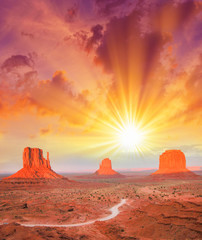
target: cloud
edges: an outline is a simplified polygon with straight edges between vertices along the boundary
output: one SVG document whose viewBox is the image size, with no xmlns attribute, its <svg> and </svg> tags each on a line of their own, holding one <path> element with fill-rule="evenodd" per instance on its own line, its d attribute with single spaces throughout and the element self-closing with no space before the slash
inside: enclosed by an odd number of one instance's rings
<svg viewBox="0 0 202 240">
<path fill-rule="evenodd" d="M 41 128 L 40 131 L 40 135 L 43 136 L 47 135 L 51 133 L 51 131 L 50 127 L 46 128 Z"/>
<path fill-rule="evenodd" d="M 4 91 L 8 91 L 8 95 L 11 90 L 15 91 L 15 95 L 19 92 L 25 92 L 27 88 L 31 88 L 36 82 L 38 75 L 37 71 L 35 70 L 34 65 L 33 54 L 28 54 L 28 56 L 22 55 L 14 55 L 6 59 L 2 64 L 0 70 L 0 88 Z"/>
<path fill-rule="evenodd" d="M 146 70 L 149 63 L 151 63 L 155 55 L 159 54 L 159 51 L 163 50 L 162 48 L 167 41 L 171 42 L 173 39 L 173 34 L 178 30 L 183 31 L 186 23 L 193 21 L 193 17 L 199 12 L 196 7 L 194 1 L 186 1 L 176 6 L 172 3 L 168 3 L 165 1 L 160 2 L 156 0 L 156 4 L 150 1 L 139 1 L 133 11 L 128 15 L 122 17 L 118 16 L 111 19 L 107 24 L 102 43 L 97 49 L 97 61 L 102 62 L 106 70 L 114 70 L 111 62 L 113 61 L 111 54 L 112 43 L 115 49 L 112 51 L 116 51 L 119 59 L 118 60 L 125 62 L 126 68 L 128 64 L 125 60 L 128 59 L 128 48 L 134 52 L 134 58 L 139 58 L 138 51 L 142 49 L 142 54 L 146 55 L 146 59 L 139 59 L 144 61 Z M 174 23 L 167 27 L 166 26 L 171 20 Z"/>
<path fill-rule="evenodd" d="M 0 85 L 0 92 L 1 96 L 0 105 L 1 118 L 8 118 L 17 115 L 31 114 L 43 117 L 51 116 L 58 116 L 58 120 L 60 125 L 82 126 L 90 119 L 88 119 L 90 112 L 94 108 L 94 101 L 91 93 L 87 88 L 80 91 L 77 91 L 74 86 L 73 82 L 68 79 L 65 71 L 61 71 L 57 70 L 53 75 L 52 79 L 44 80 L 40 80 L 32 77 L 35 73 L 34 71 L 26 72 L 18 78 L 15 82 L 7 81 L 5 86 L 5 81 L 2 81 Z M 22 64 L 27 65 L 28 61 L 21 61 L 28 58 L 20 58 L 20 64 L 14 64 L 16 69 L 20 68 Z M 49 133 L 46 128 L 40 131 L 41 135 Z M 23 88 L 19 90 L 20 87 Z"/>
<path fill-rule="evenodd" d="M 40 115 L 58 115 L 63 118 L 67 118 L 67 121 L 71 122 L 74 117 L 70 115 L 79 115 L 75 113 L 80 110 L 87 105 L 88 105 L 88 101 L 85 94 L 81 93 L 76 93 L 76 91 L 73 87 L 73 85 L 67 78 L 64 71 L 56 71 L 51 80 L 40 81 L 36 87 L 32 89 L 32 94 L 29 95 L 28 100 L 31 106 L 35 107 Z M 83 121 L 85 119 L 80 119 L 79 122 Z"/>
<path fill-rule="evenodd" d="M 201 153 L 202 147 L 202 145 L 200 144 L 193 144 L 189 145 L 183 145 L 178 148 L 185 152 L 190 154 L 191 153 L 198 154 L 196 153 Z"/>
<path fill-rule="evenodd" d="M 69 23 L 73 22 L 77 16 L 78 10 L 78 6 L 76 5 L 72 7 L 67 9 L 67 11 L 65 17 L 65 21 Z"/>
<path fill-rule="evenodd" d="M 187 94 L 186 93 L 184 101 L 187 102 L 188 102 L 186 110 L 184 113 L 186 116 L 185 120 L 187 121 L 191 121 L 194 117 L 195 120 L 198 120 L 199 125 L 200 124 L 202 117 L 202 94 L 201 96 L 202 83 L 201 78 L 202 80 L 202 56 L 201 54 L 199 61 L 199 63 L 195 66 L 193 70 L 188 73 L 187 81 L 185 81 L 185 86 Z"/>
<path fill-rule="evenodd" d="M 113 64 L 114 59 L 119 62 L 121 69 L 126 76 L 128 65 L 128 60 L 132 57 L 131 61 L 135 64 L 139 62 L 144 65 L 143 68 L 146 72 L 150 70 L 149 68 L 155 60 L 155 56 L 159 54 L 162 47 L 170 38 L 163 38 L 160 32 L 153 32 L 148 34 L 142 38 L 138 24 L 138 13 L 134 11 L 131 15 L 121 18 L 113 18 L 107 25 L 103 40 L 101 44 L 97 50 L 97 59 L 102 62 L 104 67 L 106 71 L 115 71 Z M 144 54 L 144 59 L 140 59 L 140 54 Z M 133 56 L 131 56 L 131 52 L 135 52 Z M 128 26 L 132 27 L 127 30 Z M 116 40 L 119 39 L 119 41 Z"/>
<path fill-rule="evenodd" d="M 140 105 L 149 101 L 151 94 L 150 88 L 157 82 L 157 76 L 160 66 L 160 56 L 165 44 L 169 42 L 171 39 L 169 35 L 163 36 L 160 31 L 153 31 L 142 36 L 139 21 L 140 15 L 139 11 L 134 10 L 132 13 L 127 16 L 121 17 L 115 17 L 108 22 L 101 42 L 96 51 L 95 63 L 103 66 L 104 70 L 109 73 L 113 74 L 113 83 L 109 92 L 109 99 L 113 99 L 119 109 L 123 109 L 125 102 L 129 109 L 130 102 L 131 100 L 133 107 L 136 105 Z M 132 93 L 133 97 L 130 97 Z"/>
<path fill-rule="evenodd" d="M 126 1 L 118 0 L 96 0 L 97 10 L 99 15 L 106 17 L 113 16 L 115 15 L 118 16 L 124 13 L 126 14 L 127 13 L 132 9 L 133 9 L 138 1 L 130 0 L 124 0 Z"/>
<path fill-rule="evenodd" d="M 195 2 L 191 0 L 179 2 L 178 3 L 174 1 L 161 1 L 155 0 L 157 1 L 139 1 L 137 10 L 141 12 L 140 20 L 141 30 L 142 28 L 142 33 L 149 32 L 154 30 L 159 31 L 163 33 L 172 33 L 180 28 L 182 30 L 190 20 L 192 20 L 193 16 L 195 15 L 197 11 Z"/>
<path fill-rule="evenodd" d="M 202 58 L 201 55 L 195 65 L 191 66 L 187 66 L 185 65 L 181 72 L 172 75 L 174 76 L 164 85 L 165 89 L 165 99 L 170 99 L 167 108 L 167 113 L 171 120 L 175 121 L 177 119 L 182 124 L 195 123 L 199 125 L 201 124 L 202 110 L 202 98 L 201 93 L 202 85 L 201 81 L 202 73 Z M 199 56 L 196 54 L 195 58 Z"/>
<path fill-rule="evenodd" d="M 103 34 L 102 32 L 103 30 L 103 26 L 99 24 L 96 25 L 91 28 L 92 36 L 89 38 L 88 38 L 85 49 L 86 49 L 87 52 L 91 52 L 89 51 L 94 47 L 92 46 L 97 45 L 102 38 Z"/>
<path fill-rule="evenodd" d="M 82 30 L 78 31 L 71 35 L 66 36 L 64 39 L 64 41 L 68 41 L 75 42 L 83 49 L 88 53 L 92 51 L 91 50 L 95 48 L 99 45 L 103 35 L 103 26 L 99 24 L 98 24 L 91 27 L 90 32 Z"/>
<path fill-rule="evenodd" d="M 32 68 L 33 66 L 33 61 L 31 57 L 31 56 L 18 55 L 14 55 L 4 61 L 2 65 L 1 64 L 1 69 L 7 71 L 7 72 L 11 71 L 15 68 L 21 67 L 22 66 L 26 66 Z"/>
<path fill-rule="evenodd" d="M 64 37 L 64 41 L 67 42 L 72 43 L 70 44 L 76 43 L 82 50 L 86 48 L 86 44 L 89 38 L 89 32 L 83 30 L 79 30 L 81 31 L 78 31 L 72 34 L 68 35 Z"/>
<path fill-rule="evenodd" d="M 34 39 L 34 34 L 22 31 L 21 34 L 22 36 L 30 38 L 30 39 Z"/>
<path fill-rule="evenodd" d="M 67 73 L 64 71 L 56 71 L 53 76 L 52 81 L 50 82 L 53 86 L 62 88 L 67 89 L 69 89 L 71 92 L 70 88 L 71 90 L 72 85 L 71 87 L 71 82 L 69 82 L 65 75 Z"/>
<path fill-rule="evenodd" d="M 32 134 L 30 135 L 29 136 L 30 139 L 35 139 L 37 136 L 33 134 Z"/>
</svg>

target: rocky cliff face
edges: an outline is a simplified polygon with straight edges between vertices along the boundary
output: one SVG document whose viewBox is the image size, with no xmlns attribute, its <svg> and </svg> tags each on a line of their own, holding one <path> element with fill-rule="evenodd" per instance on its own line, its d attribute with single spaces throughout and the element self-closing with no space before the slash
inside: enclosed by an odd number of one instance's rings
<svg viewBox="0 0 202 240">
<path fill-rule="evenodd" d="M 49 157 L 49 153 L 47 153 L 47 161 L 43 156 L 43 150 L 38 148 L 33 148 L 27 147 L 24 149 L 23 156 L 23 167 L 25 168 L 29 167 L 32 168 L 36 168 L 45 167 L 51 169 L 50 164 Z"/>
<path fill-rule="evenodd" d="M 159 170 L 164 169 L 181 170 L 186 169 L 186 161 L 185 156 L 183 152 L 179 150 L 167 150 L 162 154 L 160 155 L 159 162 Z"/>
<path fill-rule="evenodd" d="M 64 177 L 54 172 L 51 168 L 49 158 L 49 153 L 47 153 L 47 159 L 44 158 L 42 149 L 26 147 L 24 150 L 23 155 L 23 168 L 14 174 L 6 178 L 62 178 Z"/>
<path fill-rule="evenodd" d="M 160 155 L 159 162 L 159 170 L 154 173 L 155 174 L 171 173 L 178 172 L 187 172 L 190 170 L 186 169 L 186 160 L 185 156 L 183 152 L 179 150 L 167 150 L 167 151 Z"/>
<path fill-rule="evenodd" d="M 103 160 L 102 161 L 99 167 L 99 168 L 96 172 L 96 174 L 101 175 L 111 175 L 120 174 L 112 169 L 111 160 L 108 158 L 107 158 Z"/>
</svg>

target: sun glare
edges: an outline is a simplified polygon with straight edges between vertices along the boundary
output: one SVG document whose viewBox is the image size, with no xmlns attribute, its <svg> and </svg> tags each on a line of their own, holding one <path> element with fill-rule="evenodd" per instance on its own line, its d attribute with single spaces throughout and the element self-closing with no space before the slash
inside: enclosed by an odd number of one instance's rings
<svg viewBox="0 0 202 240">
<path fill-rule="evenodd" d="M 144 138 L 144 135 L 142 131 L 136 127 L 132 125 L 128 125 L 130 126 L 125 126 L 124 128 L 120 130 L 119 137 L 119 141 L 122 148 L 128 151 L 132 151 L 137 150 L 140 148 Z"/>
</svg>

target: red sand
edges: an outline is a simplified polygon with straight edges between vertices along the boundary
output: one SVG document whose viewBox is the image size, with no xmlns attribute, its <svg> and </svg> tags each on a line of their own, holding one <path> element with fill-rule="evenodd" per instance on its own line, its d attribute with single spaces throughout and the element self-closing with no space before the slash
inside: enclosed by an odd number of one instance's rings
<svg viewBox="0 0 202 240">
<path fill-rule="evenodd" d="M 28 183 L 28 179 L 21 180 L 9 179 L 0 182 L 0 222 L 9 223 L 0 226 L 0 239 L 30 240 L 53 239 L 90 239 L 107 240 L 112 239 L 116 240 L 149 239 L 200 239 L 202 235 L 201 225 L 202 199 L 201 179 L 195 180 L 152 181 L 147 179 L 143 180 L 133 179 L 131 178 L 106 180 L 107 185 L 102 178 L 99 182 L 86 182 L 82 183 L 66 181 L 63 179 L 50 179 L 44 180 L 40 185 L 40 179 L 33 185 L 33 179 Z M 18 224 L 24 223 L 65 224 L 84 222 L 109 215 L 108 209 L 120 202 L 122 198 L 128 199 L 126 204 L 119 209 L 121 211 L 119 215 L 110 220 L 102 222 L 96 222 L 90 225 L 70 228 L 48 227 L 24 227 Z"/>
</svg>

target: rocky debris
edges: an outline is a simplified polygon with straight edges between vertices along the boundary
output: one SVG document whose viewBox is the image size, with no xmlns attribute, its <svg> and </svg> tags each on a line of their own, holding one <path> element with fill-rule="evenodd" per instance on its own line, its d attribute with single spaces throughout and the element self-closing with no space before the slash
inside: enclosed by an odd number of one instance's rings
<svg viewBox="0 0 202 240">
<path fill-rule="evenodd" d="M 134 227 L 132 231 L 136 237 L 140 238 L 163 239 L 198 239 L 202 236 L 201 225 L 201 203 L 199 206 L 191 205 L 190 206 L 190 202 L 184 201 L 180 202 L 173 200 L 169 200 L 158 203 L 147 203 L 147 205 L 138 209 L 132 210 L 130 216 L 132 217 L 124 222 L 127 226 L 132 224 Z"/>
<path fill-rule="evenodd" d="M 100 175 L 120 175 L 120 174 L 112 169 L 112 167 L 111 160 L 109 158 L 105 158 L 101 163 L 98 170 L 95 173 L 95 174 Z"/>
<path fill-rule="evenodd" d="M 28 206 L 26 202 L 25 205 L 24 203 L 22 208 L 24 209 L 28 208 Z"/>
<path fill-rule="evenodd" d="M 25 227 L 20 225 L 14 222 L 15 223 L 4 224 L 6 225 L 0 225 L 0 239 L 3 240 L 13 239 L 20 240 L 31 240 L 35 239 L 36 240 L 53 239 L 70 240 L 81 239 L 85 240 L 86 239 L 91 239 L 93 238 L 89 238 L 89 234 L 87 235 L 77 233 L 77 231 L 68 229 L 68 231 L 62 228 L 58 229 L 59 228 L 48 228 L 42 227 L 35 229 L 37 228 Z"/>
<path fill-rule="evenodd" d="M 171 176 L 169 177 L 178 177 L 178 175 L 183 178 L 188 176 L 191 177 L 196 176 L 195 174 L 190 171 L 186 168 L 186 160 L 185 156 L 183 152 L 179 150 L 167 150 L 162 154 L 160 155 L 159 160 L 159 170 L 158 170 L 151 175 L 162 174 L 167 174 Z"/>
<path fill-rule="evenodd" d="M 33 179 L 40 178 L 62 178 L 64 177 L 54 172 L 51 168 L 49 158 L 49 153 L 47 153 L 47 158 L 46 160 L 43 156 L 43 150 L 38 148 L 33 148 L 27 147 L 24 149 L 23 156 L 23 168 L 14 174 L 4 179 L 10 179 L 17 178 L 15 179 L 24 178 L 29 178 Z"/>
</svg>

